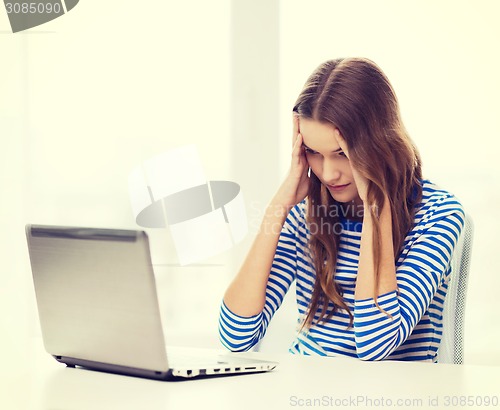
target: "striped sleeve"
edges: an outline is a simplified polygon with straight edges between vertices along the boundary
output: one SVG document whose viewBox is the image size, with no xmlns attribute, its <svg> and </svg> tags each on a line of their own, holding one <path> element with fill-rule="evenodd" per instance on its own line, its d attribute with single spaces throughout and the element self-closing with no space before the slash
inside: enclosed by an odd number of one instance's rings
<svg viewBox="0 0 500 410">
<path fill-rule="evenodd" d="M 299 226 L 303 226 L 305 222 L 303 207 L 304 201 L 294 207 L 290 212 L 281 231 L 266 288 L 265 304 L 262 312 L 252 317 L 243 317 L 235 314 L 222 302 L 219 319 L 219 337 L 222 344 L 231 351 L 247 351 L 257 343 L 265 335 L 268 325 L 274 314 L 280 306 L 287 291 L 295 278 L 297 263 L 297 238 Z"/>
<path fill-rule="evenodd" d="M 414 229 L 415 238 L 403 252 L 404 256 L 396 263 L 396 275 L 398 290 L 379 296 L 377 301 L 381 309 L 387 312 L 390 316 L 378 309 L 373 298 L 354 301 L 354 327 L 357 356 L 363 360 L 382 360 L 405 342 L 428 308 L 438 289 L 449 273 L 452 254 L 464 225 L 465 214 L 460 204 L 453 197 L 441 198 Z"/>
</svg>

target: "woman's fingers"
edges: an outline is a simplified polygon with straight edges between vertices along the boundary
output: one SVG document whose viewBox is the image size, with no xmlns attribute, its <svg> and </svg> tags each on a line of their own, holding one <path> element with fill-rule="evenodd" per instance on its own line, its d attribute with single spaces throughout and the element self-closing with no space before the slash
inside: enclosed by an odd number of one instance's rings
<svg viewBox="0 0 500 410">
<path fill-rule="evenodd" d="M 302 137 L 300 133 L 299 132 L 296 137 L 292 152 L 292 158 L 293 160 L 292 165 L 299 164 L 301 160 L 301 156 L 303 156 L 303 148 Z"/>
<path fill-rule="evenodd" d="M 300 148 L 302 145 L 302 137 L 300 133 L 298 133 L 295 138 L 294 143 L 294 150 L 295 152 L 296 148 Z"/>
<path fill-rule="evenodd" d="M 289 173 L 280 188 L 275 198 L 278 201 L 280 201 L 288 207 L 292 207 L 304 199 L 307 195 L 309 184 L 309 179 L 307 175 L 308 164 L 304 149 L 302 136 L 299 131 L 294 137 L 294 141 L 291 158 L 291 165 Z M 294 124 L 296 123 L 294 117 Z M 294 130 L 296 129 L 294 125 Z"/>
<path fill-rule="evenodd" d="M 292 141 L 292 145 L 294 146 L 298 135 L 300 131 L 299 118 L 299 116 L 298 115 L 294 113 L 293 116 L 293 128 Z"/>
</svg>

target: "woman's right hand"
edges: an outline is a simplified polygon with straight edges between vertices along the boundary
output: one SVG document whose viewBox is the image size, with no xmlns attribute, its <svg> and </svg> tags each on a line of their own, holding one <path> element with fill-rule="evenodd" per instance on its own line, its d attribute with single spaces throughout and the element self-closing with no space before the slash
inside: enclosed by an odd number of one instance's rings
<svg viewBox="0 0 500 410">
<path fill-rule="evenodd" d="M 291 165 L 288 175 L 283 182 L 274 198 L 274 202 L 285 207 L 289 210 L 298 203 L 302 201 L 308 194 L 310 180 L 308 176 L 309 165 L 305 154 L 305 150 L 303 144 L 303 139 L 300 130 L 299 118 L 295 113 L 293 116 L 293 145 Z"/>
</svg>

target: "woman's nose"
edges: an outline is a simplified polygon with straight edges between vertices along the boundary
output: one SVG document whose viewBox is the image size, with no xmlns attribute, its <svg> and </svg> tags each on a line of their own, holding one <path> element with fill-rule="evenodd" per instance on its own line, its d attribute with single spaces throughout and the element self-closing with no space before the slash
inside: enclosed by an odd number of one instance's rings
<svg viewBox="0 0 500 410">
<path fill-rule="evenodd" d="M 335 184 L 340 178 L 341 174 L 340 169 L 336 165 L 334 161 L 329 161 L 325 160 L 323 163 L 323 180 L 328 184 Z"/>
</svg>

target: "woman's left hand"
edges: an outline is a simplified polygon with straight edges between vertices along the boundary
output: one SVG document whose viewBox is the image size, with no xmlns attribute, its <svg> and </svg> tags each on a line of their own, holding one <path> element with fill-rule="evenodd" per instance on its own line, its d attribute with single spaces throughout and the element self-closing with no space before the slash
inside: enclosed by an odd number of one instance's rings
<svg viewBox="0 0 500 410">
<path fill-rule="evenodd" d="M 340 133 L 340 132 L 336 127 L 335 132 L 335 136 L 340 147 L 350 162 L 350 164 L 354 180 L 360 197 L 364 204 L 367 202 L 368 179 L 360 174 L 353 164 L 350 160 L 347 144 L 346 142 Z"/>
</svg>

